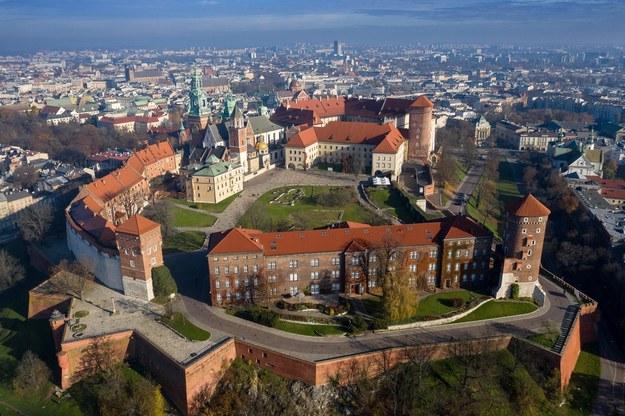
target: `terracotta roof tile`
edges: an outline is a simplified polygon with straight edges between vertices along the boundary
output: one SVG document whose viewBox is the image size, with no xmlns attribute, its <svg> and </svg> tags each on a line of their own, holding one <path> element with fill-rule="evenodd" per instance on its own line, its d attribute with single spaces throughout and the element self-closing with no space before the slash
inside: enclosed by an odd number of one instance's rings
<svg viewBox="0 0 625 416">
<path fill-rule="evenodd" d="M 138 214 L 131 217 L 121 225 L 117 227 L 117 232 L 122 233 L 136 235 L 140 235 L 146 232 L 159 227 L 161 225 Z"/>
<path fill-rule="evenodd" d="M 537 199 L 532 195 L 532 194 L 528 194 L 528 195 L 518 201 L 511 204 L 506 207 L 507 211 L 512 215 L 519 217 L 535 217 L 548 216 L 551 211 Z"/>
<path fill-rule="evenodd" d="M 416 108 L 433 108 L 434 104 L 424 95 L 423 95 L 419 97 L 411 104 L 411 107 Z"/>
<path fill-rule="evenodd" d="M 260 234 L 260 231 L 241 228 L 234 228 L 232 229 L 211 234 L 209 239 L 208 252 L 210 254 L 225 254 L 233 252 L 258 252 L 262 251 L 262 247 L 258 242 L 256 237 Z"/>
</svg>

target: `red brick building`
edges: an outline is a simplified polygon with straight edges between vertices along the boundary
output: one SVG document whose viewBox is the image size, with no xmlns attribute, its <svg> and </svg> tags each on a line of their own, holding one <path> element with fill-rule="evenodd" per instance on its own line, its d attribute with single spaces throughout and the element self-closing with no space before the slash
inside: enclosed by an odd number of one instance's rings
<svg viewBox="0 0 625 416">
<path fill-rule="evenodd" d="M 504 241 L 503 248 L 504 259 L 502 267 L 499 287 L 495 291 L 497 298 L 510 296 L 510 286 L 518 283 L 521 297 L 537 297 L 536 290 L 540 290 L 538 279 L 541 263 L 541 259 L 548 217 L 551 211 L 532 195 L 528 195 L 506 207 L 506 217 L 503 236 Z"/>
<path fill-rule="evenodd" d="M 429 223 L 379 226 L 356 223 L 344 223 L 342 228 L 264 233 L 257 230 L 235 228 L 211 235 L 208 248 L 208 260 L 212 305 L 242 302 L 253 302 L 259 298 L 273 298 L 289 293 L 363 293 L 379 285 L 378 279 L 381 275 L 401 269 L 406 272 L 409 286 L 416 289 L 458 287 L 469 287 L 490 284 L 492 234 L 466 216 L 459 216 Z"/>
</svg>

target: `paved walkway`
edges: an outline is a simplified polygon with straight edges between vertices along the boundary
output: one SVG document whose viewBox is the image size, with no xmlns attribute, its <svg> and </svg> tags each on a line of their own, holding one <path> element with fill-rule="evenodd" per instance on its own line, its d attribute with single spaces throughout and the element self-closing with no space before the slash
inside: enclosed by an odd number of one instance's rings
<svg viewBox="0 0 625 416">
<path fill-rule="evenodd" d="M 245 182 L 244 189 L 236 199 L 221 213 L 214 213 L 188 207 L 181 204 L 175 204 L 179 207 L 210 214 L 218 219 L 211 227 L 175 227 L 179 231 L 202 231 L 207 234 L 232 228 L 236 226 L 240 218 L 255 201 L 263 194 L 272 189 L 285 186 L 300 186 L 313 185 L 336 186 L 352 186 L 360 196 L 358 185 L 368 177 L 361 175 L 357 178 L 352 174 L 332 173 L 316 170 L 303 171 L 299 170 L 287 170 L 280 168 L 276 168 Z M 370 211 L 375 211 L 372 207 Z"/>
</svg>

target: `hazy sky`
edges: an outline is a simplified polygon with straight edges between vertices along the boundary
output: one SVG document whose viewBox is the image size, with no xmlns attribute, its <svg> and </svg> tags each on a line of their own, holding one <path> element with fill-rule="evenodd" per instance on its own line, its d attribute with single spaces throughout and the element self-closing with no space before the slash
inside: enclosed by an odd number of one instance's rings
<svg viewBox="0 0 625 416">
<path fill-rule="evenodd" d="M 150 47 L 160 48 L 198 46 L 230 47 L 271 45 L 305 41 L 330 43 L 335 38 L 354 44 L 462 43 L 469 42 L 535 44 L 625 44 L 625 0 L 519 0 L 507 1 L 485 0 L 329 0 L 314 1 L 300 0 L 0 0 L 0 51 L 18 51 L 24 49 L 40 49 Z"/>
</svg>

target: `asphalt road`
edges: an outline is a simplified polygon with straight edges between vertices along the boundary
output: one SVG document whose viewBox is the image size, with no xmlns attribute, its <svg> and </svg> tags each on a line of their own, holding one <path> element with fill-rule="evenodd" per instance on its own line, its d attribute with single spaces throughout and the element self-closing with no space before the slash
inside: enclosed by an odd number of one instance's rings
<svg viewBox="0 0 625 416">
<path fill-rule="evenodd" d="M 454 339 L 468 339 L 501 334 L 512 334 L 524 337 L 543 330 L 545 321 L 561 322 L 567 307 L 572 303 L 559 288 L 549 281 L 542 279 L 543 286 L 548 294 L 548 301 L 545 307 L 530 315 L 504 318 L 495 321 L 452 324 L 429 328 L 419 328 L 379 333 L 370 333 L 354 338 L 341 336 L 321 337 L 308 337 L 296 335 L 257 325 L 247 321 L 227 315 L 222 308 L 213 308 L 206 303 L 208 298 L 208 286 L 206 256 L 204 251 L 189 253 L 184 253 L 168 256 L 166 262 L 177 282 L 181 296 L 177 307 L 185 310 L 190 320 L 196 324 L 211 332 L 213 341 L 218 342 L 227 337 L 239 338 L 264 347 L 275 349 L 292 356 L 314 361 L 379 349 L 442 342 Z"/>
<path fill-rule="evenodd" d="M 480 161 L 475 163 L 469 170 L 463 182 L 454 196 L 454 199 L 449 203 L 448 210 L 453 214 L 465 214 L 465 202 L 457 205 L 454 202 L 459 200 L 459 195 L 462 194 L 466 195 L 467 200 L 472 193 L 475 187 L 481 178 L 484 168 L 484 162 Z"/>
</svg>

